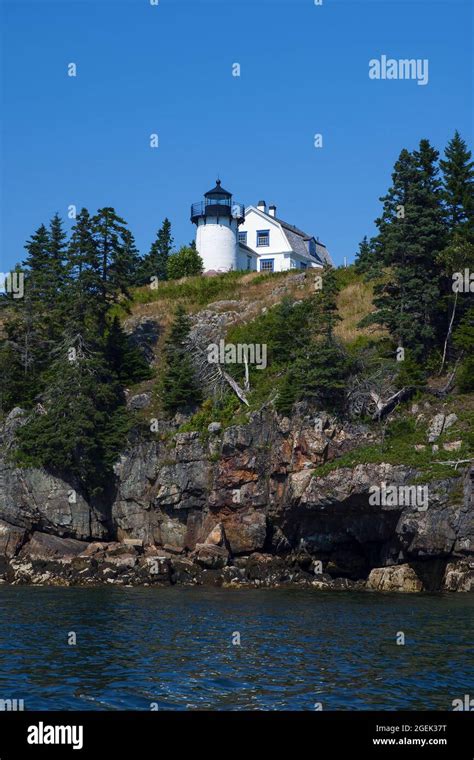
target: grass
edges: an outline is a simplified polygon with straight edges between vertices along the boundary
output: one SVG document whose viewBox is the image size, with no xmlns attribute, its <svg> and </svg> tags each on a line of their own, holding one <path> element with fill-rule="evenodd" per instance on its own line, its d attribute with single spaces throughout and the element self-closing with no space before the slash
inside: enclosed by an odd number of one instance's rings
<svg viewBox="0 0 474 760">
<path fill-rule="evenodd" d="M 347 269 L 346 282 L 339 276 L 342 281 L 342 287 L 338 295 L 337 302 L 339 316 L 343 319 L 336 327 L 335 333 L 340 340 L 345 343 L 351 343 L 363 337 L 382 338 L 386 333 L 382 328 L 374 326 L 363 328 L 358 327 L 359 322 L 373 311 L 373 282 L 365 282 L 352 271 L 353 267 Z"/>
<path fill-rule="evenodd" d="M 459 471 L 452 466 L 443 462 L 474 458 L 474 441 L 470 435 L 470 429 L 474 421 L 474 397 L 469 397 L 469 410 L 462 406 L 468 401 L 462 397 L 456 397 L 448 409 L 442 409 L 446 414 L 453 411 L 459 415 L 459 423 L 448 429 L 437 442 L 440 447 L 438 451 L 432 452 L 431 444 L 427 443 L 427 423 L 418 424 L 414 416 L 405 416 L 408 410 L 402 409 L 399 415 L 387 428 L 384 444 L 374 443 L 359 447 L 337 459 L 317 467 L 313 472 L 314 477 L 323 477 L 329 473 L 344 467 L 354 467 L 360 464 L 379 464 L 383 462 L 394 465 L 402 465 L 418 470 L 421 474 L 412 482 L 420 484 L 433 479 L 454 478 L 459 476 Z M 455 452 L 443 450 L 442 442 L 458 439 L 463 440 L 462 447 Z M 440 410 L 431 407 L 429 414 L 430 419 Z M 422 444 L 427 447 L 422 450 L 415 450 L 415 444 Z M 462 407 L 462 412 L 456 407 Z M 464 420 L 460 420 L 463 413 Z"/>
</svg>

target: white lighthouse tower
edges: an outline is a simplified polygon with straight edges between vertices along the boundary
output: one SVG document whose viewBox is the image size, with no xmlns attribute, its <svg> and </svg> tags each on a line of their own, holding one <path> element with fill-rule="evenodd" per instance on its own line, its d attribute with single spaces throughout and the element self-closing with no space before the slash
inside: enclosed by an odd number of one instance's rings
<svg viewBox="0 0 474 760">
<path fill-rule="evenodd" d="M 237 236 L 238 226 L 243 223 L 245 215 L 245 208 L 243 204 L 237 203 L 232 200 L 232 194 L 221 187 L 221 183 L 218 178 L 215 188 L 204 194 L 204 201 L 193 204 L 191 208 L 191 220 L 196 226 L 196 248 L 203 261 L 204 267 L 204 272 L 224 272 L 238 269 L 238 243 Z"/>
</svg>

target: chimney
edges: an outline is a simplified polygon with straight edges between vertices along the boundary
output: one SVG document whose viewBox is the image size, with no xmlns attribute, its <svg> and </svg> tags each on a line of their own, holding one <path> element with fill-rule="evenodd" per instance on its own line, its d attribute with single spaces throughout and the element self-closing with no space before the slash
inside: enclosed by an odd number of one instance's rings
<svg viewBox="0 0 474 760">
<path fill-rule="evenodd" d="M 258 210 L 264 213 L 266 213 L 266 203 L 264 200 L 260 200 L 257 205 Z"/>
<path fill-rule="evenodd" d="M 276 217 L 276 206 L 274 205 L 270 205 L 272 206 L 269 206 L 268 212 L 271 217 Z"/>
</svg>

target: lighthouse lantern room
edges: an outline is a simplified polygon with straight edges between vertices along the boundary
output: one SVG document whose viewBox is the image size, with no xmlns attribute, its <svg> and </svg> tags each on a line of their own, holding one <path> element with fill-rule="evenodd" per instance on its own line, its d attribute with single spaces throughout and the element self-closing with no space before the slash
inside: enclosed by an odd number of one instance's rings
<svg viewBox="0 0 474 760">
<path fill-rule="evenodd" d="M 220 272 L 238 269 L 238 226 L 244 222 L 245 216 L 245 206 L 232 200 L 232 194 L 221 187 L 221 181 L 218 179 L 214 188 L 204 194 L 204 201 L 192 204 L 191 211 L 191 220 L 196 226 L 196 248 L 203 261 L 205 271 L 211 271 Z"/>
</svg>

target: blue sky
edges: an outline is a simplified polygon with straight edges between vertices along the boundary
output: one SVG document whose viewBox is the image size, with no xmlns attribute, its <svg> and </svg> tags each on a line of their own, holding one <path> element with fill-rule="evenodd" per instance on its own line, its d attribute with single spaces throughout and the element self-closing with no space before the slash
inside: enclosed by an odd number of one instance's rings
<svg viewBox="0 0 474 760">
<path fill-rule="evenodd" d="M 177 245 L 194 238 L 188 207 L 214 185 L 217 173 L 237 201 L 277 203 L 277 215 L 324 240 L 337 264 L 353 258 L 363 234 L 372 234 L 380 206 L 378 199 L 388 187 L 393 164 L 402 147 L 413 148 L 425 136 L 441 151 L 456 128 L 472 145 L 472 38 L 471 3 L 463 0 L 395 0 L 325 0 L 320 8 L 311 0 L 162 0 L 154 7 L 149 0 L 67 0 L 47 1 L 2 0 L 1 116 L 2 140 L 0 271 L 5 271 L 24 256 L 23 244 L 32 232 L 58 210 L 69 229 L 68 205 L 95 209 L 111 205 L 127 220 L 142 253 L 147 251 L 165 215 L 171 219 Z M 370 58 L 392 57 L 429 59 L 429 83 L 422 87 L 415 81 L 372 81 L 368 75 Z M 314 148 L 314 134 L 323 134 L 323 148 Z M 77 77 L 67 77 L 67 65 L 77 64 Z M 151 133 L 159 134 L 159 148 L 150 148 Z M 232 77 L 232 64 L 240 63 L 241 77 Z"/>
</svg>

